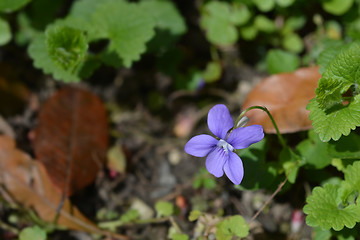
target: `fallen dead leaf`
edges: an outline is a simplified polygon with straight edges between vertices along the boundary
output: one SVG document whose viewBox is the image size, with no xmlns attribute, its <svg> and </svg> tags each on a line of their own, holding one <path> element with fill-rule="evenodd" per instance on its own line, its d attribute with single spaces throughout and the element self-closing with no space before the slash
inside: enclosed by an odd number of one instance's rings
<svg viewBox="0 0 360 240">
<path fill-rule="evenodd" d="M 289 133 L 311 129 L 312 127 L 311 122 L 309 119 L 309 112 L 306 108 L 306 106 L 311 99 L 315 96 L 315 88 L 317 87 L 317 83 L 321 76 L 318 71 L 319 67 L 309 67 L 307 68 L 302 68 L 292 73 L 286 73 L 276 74 L 266 78 L 256 86 L 247 96 L 242 107 L 243 110 L 255 105 L 264 106 L 269 110 L 278 126 L 281 133 Z M 258 109 L 249 111 L 246 115 L 250 118 L 248 125 L 258 124 L 263 126 L 265 133 L 276 133 L 275 128 L 266 113 Z"/>
<path fill-rule="evenodd" d="M 43 163 L 51 179 L 67 197 L 93 182 L 106 159 L 106 153 L 108 146 L 108 127 L 106 111 L 100 99 L 95 95 L 85 90 L 74 87 L 64 87 L 57 92 L 44 103 L 40 110 L 38 118 L 38 125 L 35 131 L 34 147 L 36 158 Z"/>
<path fill-rule="evenodd" d="M 44 220 L 48 222 L 52 222 L 56 215 L 62 196 L 57 190 L 51 182 L 45 169 L 41 162 L 32 160 L 29 155 L 17 149 L 15 145 L 15 141 L 8 136 L 0 135 L 0 183 L 6 190 L 0 188 L 0 193 L 4 196 L 10 194 L 11 199 L 27 208 L 32 209 Z M 72 206 L 69 200 L 65 198 L 56 223 L 69 229 L 82 231 L 104 235 L 111 235 L 99 229 L 93 222 L 92 222 L 83 215 L 77 208 Z M 125 236 L 114 235 L 119 239 L 126 239 Z"/>
</svg>

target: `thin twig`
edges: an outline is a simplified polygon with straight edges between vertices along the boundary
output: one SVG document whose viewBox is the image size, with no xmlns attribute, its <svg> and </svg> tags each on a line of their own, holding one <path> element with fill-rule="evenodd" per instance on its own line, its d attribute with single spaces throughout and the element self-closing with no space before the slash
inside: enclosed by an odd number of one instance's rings
<svg viewBox="0 0 360 240">
<path fill-rule="evenodd" d="M 263 210 L 280 191 L 287 181 L 290 174 L 293 168 L 291 168 L 286 176 L 285 180 L 282 182 L 281 183 L 278 187 L 270 197 L 261 207 L 250 220 L 249 222 L 249 226 Z"/>
</svg>

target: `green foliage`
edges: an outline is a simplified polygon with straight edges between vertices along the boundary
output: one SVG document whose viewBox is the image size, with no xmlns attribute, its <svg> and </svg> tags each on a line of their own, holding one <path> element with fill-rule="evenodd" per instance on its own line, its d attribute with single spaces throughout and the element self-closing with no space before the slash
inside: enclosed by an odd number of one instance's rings
<svg viewBox="0 0 360 240">
<path fill-rule="evenodd" d="M 79 65 L 84 59 L 88 46 L 85 36 L 82 31 L 72 28 L 65 26 L 55 26 L 47 29 L 45 34 L 46 40 L 47 51 L 53 62 L 59 66 L 66 71 L 69 70 L 71 71 Z"/>
<path fill-rule="evenodd" d="M 6 44 L 11 40 L 12 36 L 11 30 L 9 24 L 4 20 L 0 18 L 0 46 Z"/>
<path fill-rule="evenodd" d="M 121 214 L 120 221 L 123 223 L 128 223 L 133 221 L 139 218 L 139 212 L 135 209 L 130 209 L 127 211 L 122 215 Z"/>
<path fill-rule="evenodd" d="M 289 33 L 284 36 L 282 44 L 285 49 L 291 52 L 295 53 L 299 53 L 303 51 L 304 47 L 303 42 L 300 36 L 294 33 Z"/>
<path fill-rule="evenodd" d="M 274 49 L 269 51 L 266 57 L 266 61 L 267 69 L 269 73 L 274 74 L 284 72 L 291 72 L 295 70 L 299 67 L 300 62 L 298 56 L 288 52 L 282 50 L 276 49 Z"/>
<path fill-rule="evenodd" d="M 261 141 L 252 145 L 248 148 L 239 151 L 240 153 L 239 155 L 244 163 L 244 177 L 242 182 L 240 186 L 242 190 L 243 189 L 255 190 L 262 188 L 269 188 L 274 181 L 277 174 L 277 170 L 271 164 L 266 162 L 265 154 L 266 150 L 266 140 Z"/>
<path fill-rule="evenodd" d="M 275 23 L 271 20 L 265 16 L 263 15 L 257 15 L 255 18 L 254 22 L 254 26 L 258 29 L 257 30 L 267 33 L 271 33 L 275 31 L 276 29 Z"/>
<path fill-rule="evenodd" d="M 7 12 L 7 13 L 15 11 L 19 9 L 29 3 L 32 0 L 1 0 L 0 3 L 0 12 Z"/>
<path fill-rule="evenodd" d="M 195 176 L 195 178 L 193 182 L 193 187 L 196 189 L 203 187 L 207 189 L 212 189 L 216 186 L 216 182 L 215 180 L 209 172 L 204 168 L 200 168 L 198 173 Z"/>
<path fill-rule="evenodd" d="M 213 1 L 209 1 L 203 8 L 201 20 L 201 25 L 206 32 L 207 39 L 212 43 L 216 45 L 230 45 L 235 43 L 238 39 L 238 31 L 236 27 L 242 25 L 246 23 L 250 17 L 250 13 L 245 6 L 241 5 L 237 6 L 232 6 L 225 2 Z"/>
<path fill-rule="evenodd" d="M 175 234 L 171 234 L 173 235 L 171 236 L 173 240 L 187 240 L 190 238 L 185 234 L 177 233 L 173 233 Z"/>
<path fill-rule="evenodd" d="M 347 135 L 358 126 L 360 126 L 360 107 L 359 90 L 358 63 L 360 59 L 360 45 L 356 44 L 353 44 L 342 51 L 329 63 L 327 65 L 326 69 L 318 83 L 318 87 L 316 90 L 316 98 L 314 99 L 308 104 L 307 109 L 310 110 L 310 118 L 313 122 L 314 130 L 319 134 L 321 141 L 338 140 L 343 135 Z"/>
<path fill-rule="evenodd" d="M 316 169 L 321 169 L 327 166 L 331 163 L 331 158 L 329 157 L 328 148 L 328 144 L 325 143 L 321 141 L 318 135 L 313 131 L 309 131 L 308 134 L 308 139 L 304 140 L 298 144 L 296 148 L 297 150 L 304 159 L 305 163 L 309 166 Z"/>
<path fill-rule="evenodd" d="M 221 66 L 220 62 L 212 61 L 207 64 L 206 68 L 203 73 L 202 76 L 206 83 L 207 82 L 213 82 L 217 80 L 221 77 L 222 70 L 222 66 Z"/>
<path fill-rule="evenodd" d="M 360 146 L 359 144 L 360 140 L 360 136 L 353 132 L 347 136 L 343 136 L 337 141 L 332 141 L 327 145 L 327 149 L 329 153 L 330 156 L 334 158 L 349 159 L 360 159 Z"/>
<path fill-rule="evenodd" d="M 188 217 L 189 221 L 194 221 L 198 219 L 202 214 L 202 212 L 198 210 L 192 210 L 189 215 Z"/>
<path fill-rule="evenodd" d="M 253 1 L 254 3 L 260 11 L 265 12 L 271 11 L 275 6 L 275 0 L 255 0 Z"/>
<path fill-rule="evenodd" d="M 351 7 L 352 6 L 354 1 L 352 0 L 322 0 L 322 6 L 324 10 L 332 14 L 337 15 L 342 15 L 348 11 Z"/>
<path fill-rule="evenodd" d="M 216 239 L 223 240 L 230 240 L 235 236 L 242 238 L 246 237 L 249 233 L 249 225 L 248 225 L 243 217 L 239 215 L 237 215 L 226 218 L 218 223 L 216 227 Z"/>
<path fill-rule="evenodd" d="M 34 226 L 32 227 L 28 227 L 22 230 L 19 235 L 19 240 L 45 240 L 47 239 L 47 235 L 45 231 L 39 227 L 38 226 Z"/>
<path fill-rule="evenodd" d="M 345 171 L 344 178 L 340 185 L 327 184 L 323 187 L 315 187 L 313 190 L 311 195 L 306 200 L 307 203 L 304 208 L 304 212 L 308 215 L 306 219 L 307 224 L 314 227 L 319 226 L 324 229 L 328 229 L 332 228 L 337 231 L 341 230 L 345 226 L 348 228 L 353 228 L 357 222 L 360 222 L 360 207 L 359 203 L 360 201 L 357 197 L 360 190 L 360 175 L 358 174 L 360 170 L 360 162 L 355 162 L 354 164 L 347 167 Z"/>
<path fill-rule="evenodd" d="M 171 1 L 157 0 L 146 0 L 141 2 L 141 6 L 144 7 L 145 11 L 151 13 L 155 20 L 155 24 L 158 29 L 165 30 L 169 31 L 172 35 L 180 35 L 185 33 L 187 29 L 184 20 L 180 14 L 176 7 Z"/>
<path fill-rule="evenodd" d="M 160 216 L 166 217 L 171 216 L 174 212 L 174 205 L 172 203 L 164 201 L 158 201 L 155 205 L 155 207 L 157 214 L 158 217 L 162 217 Z"/>
<path fill-rule="evenodd" d="M 360 82 L 358 75 L 358 65 L 360 58 L 360 44 L 353 44 L 344 51 L 340 52 L 332 62 L 328 66 L 323 74 L 322 78 L 319 80 L 318 87 L 316 90 L 316 98 L 319 104 L 322 109 L 326 110 L 336 105 L 341 105 L 343 101 L 343 97 L 342 94 L 349 90 L 351 86 L 356 86 L 354 90 L 358 92 L 358 85 Z"/>
</svg>

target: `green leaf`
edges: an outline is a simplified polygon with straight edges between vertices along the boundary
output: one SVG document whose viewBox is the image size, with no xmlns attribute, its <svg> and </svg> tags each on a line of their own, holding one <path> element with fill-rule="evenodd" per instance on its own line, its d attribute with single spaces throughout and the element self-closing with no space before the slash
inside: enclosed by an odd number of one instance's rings
<svg viewBox="0 0 360 240">
<path fill-rule="evenodd" d="M 319 104 L 316 99 L 312 99 L 306 108 L 310 113 L 309 118 L 313 121 L 312 124 L 316 133 L 318 133 L 320 138 L 323 142 L 327 142 L 331 139 L 336 140 L 340 139 L 341 135 L 349 136 L 351 130 L 353 130 L 358 126 L 360 126 L 360 96 L 356 96 L 353 101 L 346 106 L 340 105 L 336 106 L 329 110 L 325 111 L 320 108 Z"/>
<path fill-rule="evenodd" d="M 45 231 L 39 227 L 38 226 L 34 226 L 32 227 L 28 227 L 22 230 L 19 235 L 19 240 L 45 240 L 47 239 L 47 235 Z"/>
<path fill-rule="evenodd" d="M 330 240 L 332 235 L 330 230 L 326 229 L 328 230 L 323 230 L 323 229 L 319 227 L 315 227 L 314 230 L 314 236 L 313 240 Z"/>
<path fill-rule="evenodd" d="M 244 25 L 245 24 L 249 21 L 251 17 L 251 13 L 247 6 L 243 4 L 235 4 L 237 5 L 233 5 L 233 10 L 231 14 L 230 15 L 230 21 L 238 26 Z"/>
<path fill-rule="evenodd" d="M 276 176 L 276 172 L 266 163 L 265 158 L 265 152 L 266 142 L 267 141 L 263 140 L 259 142 L 252 145 L 248 148 L 242 150 L 238 150 L 240 158 L 241 158 L 244 164 L 244 177 L 242 182 L 240 186 L 244 189 L 255 190 L 261 188 L 268 188 L 273 183 Z"/>
<path fill-rule="evenodd" d="M 329 13 L 336 15 L 342 15 L 348 11 L 351 7 L 353 4 L 353 0 L 323 0 L 322 3 L 322 5 L 323 9 Z"/>
<path fill-rule="evenodd" d="M 353 228 L 356 223 L 360 221 L 360 206 L 353 204 L 343 207 L 340 205 L 341 201 L 339 198 L 338 193 L 340 186 L 328 184 L 323 187 L 315 187 L 312 192 L 312 193 L 306 200 L 307 204 L 305 206 L 303 210 L 307 215 L 306 219 L 306 223 L 310 226 L 314 227 L 319 226 L 324 229 L 328 229 L 332 228 L 337 231 L 341 230 L 345 226 L 349 228 Z"/>
<path fill-rule="evenodd" d="M 82 31 L 72 28 L 65 26 L 54 26 L 47 29 L 45 34 L 46 38 L 47 52 L 48 50 L 49 55 L 53 62 L 65 70 L 69 70 L 71 71 L 80 64 L 81 61 L 83 61 L 88 48 L 88 45 L 85 37 Z"/>
<path fill-rule="evenodd" d="M 271 33 L 275 31 L 276 29 L 276 27 L 274 21 L 270 20 L 270 19 L 263 15 L 257 15 L 254 20 L 254 26 L 260 31 L 267 33 Z"/>
<path fill-rule="evenodd" d="M 327 149 L 329 153 L 330 156 L 334 158 L 349 159 L 353 159 L 360 158 L 360 147 L 359 143 L 360 141 L 360 137 L 357 133 L 352 132 L 347 136 L 343 136 L 337 141 L 330 141 L 327 145 Z"/>
<path fill-rule="evenodd" d="M 306 23 L 306 17 L 302 15 L 296 16 L 297 15 L 293 16 L 288 17 L 285 22 L 284 28 L 289 29 L 291 31 L 293 31 L 301 29 Z"/>
<path fill-rule="evenodd" d="M 194 221 L 198 219 L 202 214 L 202 212 L 198 210 L 192 210 L 189 215 L 188 217 L 189 221 Z"/>
<path fill-rule="evenodd" d="M 276 0 L 276 3 L 281 7 L 288 7 L 292 5 L 295 1 L 296 0 Z"/>
<path fill-rule="evenodd" d="M 287 52 L 286 52 L 282 50 L 274 49 L 269 51 L 266 57 L 266 61 L 267 69 L 268 70 L 270 74 L 274 74 L 284 72 L 290 72 L 294 71 L 299 67 L 300 61 L 298 56 L 294 54 Z"/>
<path fill-rule="evenodd" d="M 155 32 L 154 33 L 155 22 L 152 16 L 148 13 L 144 7 L 137 3 L 129 3 L 124 1 L 108 0 L 98 5 L 94 14 L 92 23 L 96 25 L 99 32 L 97 34 L 110 40 L 109 49 L 110 52 L 114 51 L 122 60 L 125 67 L 130 67 L 133 62 L 140 59 L 140 55 L 146 51 L 146 42 L 150 40 L 154 36 Z"/>
<path fill-rule="evenodd" d="M 297 150 L 305 160 L 305 163 L 316 169 L 321 169 L 329 165 L 330 164 L 332 159 L 329 155 L 327 150 L 329 145 L 321 141 L 318 135 L 313 131 L 309 131 L 308 134 L 309 138 L 299 143 L 296 147 Z"/>
<path fill-rule="evenodd" d="M 235 43 L 238 39 L 238 32 L 233 22 L 235 17 L 236 20 L 236 15 L 233 15 L 233 10 L 229 4 L 225 2 L 211 1 L 204 6 L 201 17 L 201 21 L 200 23 L 202 28 L 205 29 L 207 39 L 212 43 L 218 45 L 230 45 Z"/>
<path fill-rule="evenodd" d="M 223 240 L 231 240 L 233 236 L 236 236 L 242 238 L 246 237 L 249 233 L 249 226 L 246 222 L 243 217 L 239 215 L 237 215 L 226 218 L 217 224 L 216 233 L 216 239 Z"/>
<path fill-rule="evenodd" d="M 329 65 L 319 81 L 318 86 L 316 90 L 316 98 L 319 103 L 320 107 L 325 110 L 330 108 L 336 105 L 342 104 L 343 100 L 342 95 L 350 89 L 350 87 L 355 86 L 355 91 L 358 91 L 360 80 L 359 76 L 360 74 L 358 66 L 360 59 L 360 44 L 354 43 L 348 48 L 344 51 L 337 55 L 337 56 Z"/>
<path fill-rule="evenodd" d="M 282 42 L 283 47 L 287 50 L 294 53 L 298 53 L 302 52 L 304 47 L 303 42 L 300 36 L 294 33 L 288 33 L 290 34 L 286 34 L 283 39 Z"/>
<path fill-rule="evenodd" d="M 187 29 L 185 23 L 184 19 L 181 15 L 176 7 L 173 2 L 169 1 L 161 0 L 146 0 L 141 2 L 141 6 L 143 6 L 145 10 L 151 14 L 155 20 L 156 27 L 163 30 L 167 30 L 173 35 L 180 35 L 185 33 Z"/>
<path fill-rule="evenodd" d="M 253 0 L 253 2 L 257 7 L 260 11 L 265 12 L 271 11 L 275 6 L 275 0 Z"/>
<path fill-rule="evenodd" d="M 66 82 L 76 82 L 80 81 L 80 77 L 77 75 L 77 71 L 71 72 L 67 71 L 60 67 L 55 64 L 49 54 L 46 50 L 47 47 L 45 41 L 45 34 L 40 34 L 34 39 L 29 46 L 28 50 L 29 56 L 33 59 L 34 63 L 33 63 L 35 67 L 43 70 L 47 74 L 52 74 L 54 78 L 58 80 L 62 80 Z"/>
<path fill-rule="evenodd" d="M 29 3 L 32 0 L 1 0 L 0 3 L 0 10 L 1 12 L 5 12 L 9 13 L 17 10 Z"/>
<path fill-rule="evenodd" d="M 341 184 L 340 195 L 342 202 L 345 206 L 350 206 L 355 204 L 360 203 L 360 199 L 358 199 L 358 198 L 360 191 L 360 161 L 356 161 L 351 165 L 347 166 L 347 167 L 344 172 L 344 180 Z M 360 222 L 360 219 L 357 221 Z M 359 207 L 360 209 L 360 206 L 356 205 Z"/>
<path fill-rule="evenodd" d="M 122 215 L 121 214 L 120 221 L 123 223 L 128 223 L 133 221 L 139 218 L 139 212 L 135 209 L 130 209 L 127 211 Z"/>
<path fill-rule="evenodd" d="M 9 25 L 7 21 L 6 21 L 1 18 L 0 19 L 0 46 L 3 45 L 7 44 L 11 40 L 12 36 L 11 30 Z"/>
<path fill-rule="evenodd" d="M 177 233 L 173 233 L 175 234 L 171 234 L 173 235 L 171 236 L 173 240 L 187 240 L 190 238 L 185 234 Z"/>
<path fill-rule="evenodd" d="M 202 76 L 205 81 L 206 82 L 210 83 L 215 81 L 219 79 L 221 77 L 222 71 L 222 67 L 220 63 L 221 62 L 212 61 L 207 64 L 206 68 L 203 73 Z"/>
<path fill-rule="evenodd" d="M 249 41 L 254 39 L 257 36 L 258 32 L 257 28 L 256 27 L 251 25 L 252 26 L 245 26 L 241 27 L 240 31 L 242 38 Z"/>
<path fill-rule="evenodd" d="M 163 216 L 166 217 L 171 216 L 174 212 L 174 205 L 172 203 L 164 201 L 159 201 L 155 204 L 155 208 L 159 217 Z"/>
<path fill-rule="evenodd" d="M 333 61 L 339 53 L 345 50 L 346 50 L 346 48 L 350 46 L 349 44 L 345 45 L 343 41 L 331 39 L 327 39 L 326 41 L 323 41 L 324 49 L 320 54 L 318 58 L 317 59 L 317 63 L 320 67 L 319 71 L 322 75 L 325 72 L 331 61 Z"/>
</svg>

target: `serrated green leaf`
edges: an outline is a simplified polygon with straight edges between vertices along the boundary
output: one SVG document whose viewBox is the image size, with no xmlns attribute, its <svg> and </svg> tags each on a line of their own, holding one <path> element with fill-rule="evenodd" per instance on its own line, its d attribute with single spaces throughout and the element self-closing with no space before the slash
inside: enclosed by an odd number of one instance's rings
<svg viewBox="0 0 360 240">
<path fill-rule="evenodd" d="M 231 240 L 233 236 L 236 236 L 242 238 L 246 237 L 249 233 L 249 226 L 246 222 L 243 217 L 239 215 L 235 215 L 225 219 L 218 223 L 216 227 L 216 239 L 223 240 Z"/>
<path fill-rule="evenodd" d="M 343 136 L 337 141 L 332 141 L 327 144 L 327 149 L 330 156 L 334 158 L 349 159 L 353 159 L 360 158 L 360 137 L 357 133 L 352 132 L 347 136 Z"/>
<path fill-rule="evenodd" d="M 306 164 L 307 164 L 311 167 L 317 169 L 321 169 L 329 165 L 330 164 L 332 159 L 329 155 L 327 150 L 329 145 L 321 141 L 317 134 L 313 131 L 309 131 L 308 134 L 309 138 L 299 143 L 296 147 L 296 149 L 301 155 L 304 159 Z"/>
<path fill-rule="evenodd" d="M 28 227 L 22 230 L 19 235 L 19 240 L 45 240 L 47 239 L 47 235 L 45 231 L 39 227 L 38 226 L 34 226 L 32 227 Z"/>
<path fill-rule="evenodd" d="M 282 41 L 283 48 L 289 51 L 294 53 L 298 53 L 302 52 L 304 47 L 303 42 L 300 36 L 294 33 L 290 33 L 285 35 Z"/>
<path fill-rule="evenodd" d="M 350 134 L 350 131 L 355 129 L 358 126 L 360 126 L 360 96 L 358 95 L 347 106 L 340 105 L 336 106 L 329 110 L 325 111 L 319 107 L 319 103 L 313 98 L 307 106 L 306 109 L 310 111 L 309 117 L 312 122 L 315 132 L 319 134 L 320 139 L 324 142 L 328 142 L 331 138 L 336 141 L 343 135 L 346 136 Z"/>
<path fill-rule="evenodd" d="M 77 75 L 77 71 L 71 72 L 63 69 L 55 65 L 49 54 L 46 50 L 45 35 L 40 33 L 36 38 L 35 37 L 29 46 L 28 51 L 31 58 L 33 59 L 34 63 L 33 63 L 35 67 L 43 70 L 47 74 L 52 74 L 54 78 L 58 80 L 62 80 L 66 82 L 76 82 L 80 81 L 80 77 Z"/>
<path fill-rule="evenodd" d="M 7 44 L 11 39 L 12 37 L 12 35 L 10 27 L 7 21 L 6 21 L 1 18 L 0 19 L 0 46 L 3 45 Z"/>
<path fill-rule="evenodd" d="M 0 3 L 0 11 L 9 13 L 17 10 L 29 3 L 32 0 L 1 0 Z"/>
<path fill-rule="evenodd" d="M 93 23 L 97 25 L 99 30 L 98 34 L 107 38 L 110 40 L 109 49 L 110 52 L 116 52 L 122 60 L 125 67 L 130 67 L 134 61 L 140 60 L 140 55 L 146 51 L 146 43 L 154 36 L 155 32 L 154 33 L 155 22 L 152 16 L 146 10 L 146 9 L 137 3 L 129 3 L 124 1 L 108 0 L 98 5 L 94 14 L 93 15 Z"/>
<path fill-rule="evenodd" d="M 169 31 L 172 35 L 180 35 L 186 32 L 187 29 L 185 23 L 184 19 L 179 12 L 175 5 L 171 1 L 159 0 L 146 0 L 141 2 L 141 6 L 143 6 L 147 12 L 149 12 L 154 18 L 156 23 L 156 27 L 160 29 Z"/>
<path fill-rule="evenodd" d="M 350 46 L 349 44 L 345 45 L 343 41 L 337 40 L 329 39 L 323 42 L 324 48 L 325 49 L 322 51 L 317 59 L 317 63 L 320 67 L 319 71 L 322 75 L 325 72 L 331 61 L 333 61 L 339 53 L 345 50 L 346 50 L 346 48 Z"/>
<path fill-rule="evenodd" d="M 349 205 L 343 208 L 338 205 L 342 202 L 339 199 L 338 193 L 340 186 L 328 184 L 323 187 L 315 187 L 312 192 L 312 193 L 306 200 L 307 204 L 305 205 L 303 210 L 307 215 L 306 219 L 306 223 L 310 226 L 314 227 L 319 226 L 324 229 L 328 229 L 332 228 L 337 231 L 341 230 L 345 226 L 349 228 L 353 228 L 356 223 L 360 221 L 360 206 L 355 204 Z"/>
<path fill-rule="evenodd" d="M 298 56 L 294 54 L 282 50 L 274 49 L 269 51 L 266 57 L 266 61 L 267 69 L 269 73 L 274 74 L 284 72 L 290 72 L 294 71 L 299 67 L 300 61 Z"/>
<path fill-rule="evenodd" d="M 331 236 L 332 236 L 331 231 L 327 229 L 328 230 L 323 230 L 323 229 L 319 227 L 315 227 L 314 230 L 314 236 L 313 240 L 330 240 Z"/>
<path fill-rule="evenodd" d="M 341 184 L 340 194 L 339 194 L 342 201 L 345 206 L 360 202 L 360 198 L 359 200 L 358 197 L 360 193 L 360 161 L 356 161 L 351 165 L 347 166 L 347 167 L 344 172 L 344 180 Z M 360 221 L 359 219 L 358 222 Z"/>
<path fill-rule="evenodd" d="M 342 104 L 343 100 L 342 94 L 349 90 L 350 87 L 354 85 L 358 87 L 360 83 L 360 73 L 358 65 L 360 61 L 360 44 L 354 43 L 348 48 L 344 51 L 338 54 L 334 60 L 329 64 L 321 79 L 319 81 L 317 89 L 315 90 L 316 94 L 316 98 L 319 103 L 320 107 L 325 110 L 330 108 L 335 105 Z"/>
<path fill-rule="evenodd" d="M 332 14 L 337 15 L 341 15 L 348 11 L 351 7 L 353 4 L 353 0 L 323 0 L 322 2 L 322 6 L 324 10 Z"/>
<path fill-rule="evenodd" d="M 174 212 L 174 205 L 172 203 L 164 201 L 159 201 L 155 204 L 155 208 L 159 217 L 164 216 L 164 217 L 171 216 Z"/>
<path fill-rule="evenodd" d="M 271 11 L 275 6 L 275 0 L 253 0 L 253 2 L 257 7 L 260 11 L 265 12 Z"/>
<path fill-rule="evenodd" d="M 53 62 L 65 70 L 69 70 L 71 71 L 81 63 L 84 59 L 88 46 L 85 36 L 82 31 L 72 28 L 65 26 L 54 26 L 47 29 L 45 33 L 47 50 L 49 55 Z"/>
</svg>

